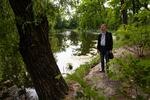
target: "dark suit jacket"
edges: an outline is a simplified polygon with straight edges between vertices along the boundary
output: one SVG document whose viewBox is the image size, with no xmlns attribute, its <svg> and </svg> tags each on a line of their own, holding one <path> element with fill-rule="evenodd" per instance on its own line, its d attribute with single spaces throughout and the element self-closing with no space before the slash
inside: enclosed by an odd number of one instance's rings
<svg viewBox="0 0 150 100">
<path fill-rule="evenodd" d="M 105 44 L 107 50 L 109 51 L 113 49 L 113 44 L 112 33 L 108 32 L 106 32 L 105 41 L 106 41 Z M 99 34 L 98 39 L 97 49 L 100 50 L 101 48 L 101 38 L 102 34 Z"/>
</svg>

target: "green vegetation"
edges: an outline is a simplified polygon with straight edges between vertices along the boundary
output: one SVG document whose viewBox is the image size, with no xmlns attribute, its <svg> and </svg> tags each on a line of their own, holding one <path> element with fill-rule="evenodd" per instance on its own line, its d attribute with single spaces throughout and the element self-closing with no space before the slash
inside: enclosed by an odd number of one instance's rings
<svg viewBox="0 0 150 100">
<path fill-rule="evenodd" d="M 3 0 L 1 3 L 3 5 L 1 11 L 3 13 L 0 13 L 0 46 L 0 81 L 13 80 L 14 84 L 19 85 L 17 86 L 23 85 L 27 85 L 25 81 L 29 80 L 28 79 L 25 74 L 25 67 L 24 62 L 23 62 L 21 57 L 18 51 L 19 51 L 18 46 L 18 42 L 19 38 L 17 34 L 16 26 L 14 25 L 15 23 L 13 13 L 9 5 L 8 6 L 8 1 Z"/>
<path fill-rule="evenodd" d="M 135 19 L 136 17 L 137 22 L 132 23 L 125 26 L 122 26 L 117 30 L 115 36 L 116 34 L 116 38 L 117 44 L 115 44 L 119 47 L 123 45 L 130 46 L 134 46 L 134 49 L 137 55 L 139 56 L 143 56 L 144 54 L 144 50 L 148 48 L 149 48 L 150 44 L 150 37 L 149 39 L 150 33 L 150 28 L 149 24 L 150 20 L 149 21 L 150 13 L 150 12 L 146 10 L 143 10 L 138 13 L 139 14 L 133 15 L 135 16 L 131 19 Z"/>
<path fill-rule="evenodd" d="M 76 99 L 78 100 L 82 99 L 91 100 L 91 99 L 98 100 L 104 100 L 104 97 L 99 95 L 100 94 L 89 85 L 88 84 L 85 80 L 83 80 L 86 75 L 87 75 L 91 68 L 92 67 L 93 67 L 99 63 L 99 56 L 96 56 L 96 57 L 92 59 L 93 60 L 88 63 L 82 65 L 78 68 L 77 68 L 73 74 L 68 74 L 66 78 L 66 81 L 69 83 L 73 81 L 75 81 L 80 84 L 81 88 L 80 89 L 77 93 Z"/>
<path fill-rule="evenodd" d="M 70 77 L 75 76 L 77 76 L 81 78 L 79 79 L 83 79 L 85 75 L 86 77 L 87 73 L 91 70 L 90 69 L 99 63 L 99 55 L 98 55 L 91 60 L 91 61 L 86 63 L 82 65 L 80 65 L 80 67 L 76 69 L 74 73 L 70 75 L 69 74 L 66 78 L 67 80 L 71 80 L 72 78 Z"/>
<path fill-rule="evenodd" d="M 49 27 L 48 26 L 50 38 L 49 39 L 51 46 L 52 52 L 55 53 L 65 50 L 68 46 L 66 42 L 69 37 L 72 44 L 76 46 L 80 43 L 80 48 L 74 49 L 77 53 L 73 55 L 79 56 L 89 54 L 91 49 L 95 48 L 95 42 L 92 41 L 97 38 L 97 34 L 90 34 L 94 32 L 99 33 L 99 24 L 106 23 L 111 31 L 115 37 L 114 44 L 114 48 L 126 47 L 132 51 L 136 56 L 125 54 L 120 58 L 113 59 L 110 63 L 112 67 L 110 71 L 109 76 L 114 79 L 118 79 L 133 87 L 139 89 L 145 93 L 150 95 L 150 71 L 150 62 L 149 54 L 150 44 L 150 9 L 150 0 L 57 0 L 35 0 L 33 3 L 33 11 L 34 21 L 26 21 L 20 29 L 25 30 L 26 25 L 31 24 L 35 24 L 37 27 L 42 21 L 42 17 L 46 15 L 48 21 Z M 29 87 L 27 86 L 33 85 L 29 74 L 26 69 L 26 66 L 19 52 L 19 32 L 17 29 L 15 20 L 20 20 L 19 24 L 24 21 L 15 16 L 9 3 L 10 0 L 1 0 L 0 3 L 0 66 L 0 81 L 1 83 L 7 80 L 10 80 L 19 87 L 22 86 Z M 89 86 L 83 79 L 87 74 L 90 70 L 92 66 L 93 68 L 99 61 L 99 56 L 96 56 L 92 61 L 80 66 L 73 74 L 67 76 L 66 79 L 67 82 L 74 81 L 78 82 L 80 84 L 83 91 L 80 91 L 79 98 L 90 99 L 94 99 L 96 100 L 101 99 L 105 99 L 101 96 L 98 96 L 98 93 Z M 63 31 L 73 30 L 68 36 L 62 35 Z M 73 69 L 71 63 L 68 63 L 68 69 Z"/>
<path fill-rule="evenodd" d="M 124 57 L 120 57 L 112 60 L 110 63 L 110 70 L 111 68 L 109 75 L 112 79 L 117 80 L 122 80 L 123 83 L 127 85 L 125 86 L 128 87 L 133 88 L 139 91 L 140 90 L 144 91 L 144 93 L 149 94 L 150 88 L 149 83 L 150 85 L 150 71 L 149 73 L 150 67 L 150 58 L 148 57 L 143 58 L 139 58 L 133 57 L 133 56 L 126 53 L 125 52 Z M 137 95 L 142 96 L 144 95 L 137 93 Z M 121 91 L 123 92 L 123 87 Z M 146 98 L 145 96 L 144 98 Z"/>
</svg>

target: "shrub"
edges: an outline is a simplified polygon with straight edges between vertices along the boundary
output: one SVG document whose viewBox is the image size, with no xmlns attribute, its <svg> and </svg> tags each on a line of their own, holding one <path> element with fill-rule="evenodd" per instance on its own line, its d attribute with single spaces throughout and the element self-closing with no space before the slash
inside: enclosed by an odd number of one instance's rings
<svg viewBox="0 0 150 100">
<path fill-rule="evenodd" d="M 129 85 L 134 85 L 134 87 L 138 87 L 144 91 L 145 93 L 150 94 L 150 61 L 149 63 L 150 58 L 141 59 L 137 58 L 132 57 L 134 56 L 128 55 L 128 56 L 120 58 L 116 58 L 109 63 L 114 66 L 110 66 L 113 67 L 113 70 L 110 71 L 109 76 L 114 79 L 119 79 L 126 83 L 131 84 Z"/>
<path fill-rule="evenodd" d="M 133 49 L 134 53 L 135 53 L 139 56 L 143 56 L 144 54 L 144 50 L 149 47 L 150 47 L 150 26 L 146 25 L 144 26 L 137 26 L 136 24 L 133 24 L 125 26 L 125 29 L 122 27 L 117 30 L 116 35 L 117 33 L 118 44 L 119 46 L 123 45 L 132 46 L 134 50 Z"/>
</svg>

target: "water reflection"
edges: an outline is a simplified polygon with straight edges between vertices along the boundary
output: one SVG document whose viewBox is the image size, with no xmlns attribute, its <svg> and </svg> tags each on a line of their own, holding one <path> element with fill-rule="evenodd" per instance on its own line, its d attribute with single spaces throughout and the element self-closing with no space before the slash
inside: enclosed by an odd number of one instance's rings
<svg viewBox="0 0 150 100">
<path fill-rule="evenodd" d="M 79 34 L 73 31 L 71 31 L 71 32 L 68 37 L 68 38 L 71 42 L 71 45 L 77 46 L 79 42 Z"/>
<path fill-rule="evenodd" d="M 60 70 L 63 73 L 69 73 L 73 72 L 76 68 L 80 66 L 80 64 L 82 64 L 91 60 L 92 56 L 96 53 L 95 45 L 96 45 L 97 36 L 98 36 L 97 34 L 87 33 L 78 33 L 71 31 L 65 31 L 67 32 L 52 34 L 50 39 L 52 50 L 54 53 L 54 55 Z M 67 70 L 68 64 L 71 64 L 73 66 L 73 70 L 71 71 Z"/>
<path fill-rule="evenodd" d="M 91 52 L 94 47 L 95 49 L 95 44 L 94 40 L 98 39 L 97 38 L 97 35 L 89 33 L 84 33 L 86 32 L 82 33 L 81 32 L 79 41 L 81 42 L 80 46 L 81 47 L 75 50 L 79 52 L 75 54 L 79 55 L 77 56 L 84 55 L 88 55 L 86 54 L 90 53 L 90 50 Z"/>
<path fill-rule="evenodd" d="M 50 39 L 52 50 L 54 53 L 64 51 L 65 49 L 66 48 L 64 43 L 66 42 L 62 42 L 66 40 L 64 38 L 66 37 L 62 34 L 53 34 L 49 37 L 52 37 Z"/>
</svg>

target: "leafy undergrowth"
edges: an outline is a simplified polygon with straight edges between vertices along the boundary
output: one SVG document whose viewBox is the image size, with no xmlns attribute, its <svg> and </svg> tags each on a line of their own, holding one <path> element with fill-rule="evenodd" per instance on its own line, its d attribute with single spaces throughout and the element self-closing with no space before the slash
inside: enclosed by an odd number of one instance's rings
<svg viewBox="0 0 150 100">
<path fill-rule="evenodd" d="M 79 100 L 83 99 L 81 100 L 104 100 L 104 97 L 103 96 L 99 96 L 98 92 L 93 89 L 83 78 L 87 75 L 92 67 L 96 66 L 99 62 L 99 56 L 95 56 L 97 57 L 93 58 L 91 62 L 81 65 L 78 69 L 77 67 L 76 71 L 72 74 L 68 74 L 66 78 L 65 78 L 68 84 L 71 85 L 73 84 L 71 83 L 78 84 L 79 84 L 78 89 L 79 90 L 75 91 L 76 93 L 75 97 L 70 97 L 66 100 L 72 99 Z"/>
<path fill-rule="evenodd" d="M 124 54 L 124 56 L 122 57 L 117 58 L 113 59 L 110 63 L 110 70 L 109 77 L 115 80 L 121 80 L 122 82 L 122 86 L 120 90 L 120 93 L 124 94 L 126 96 L 140 100 L 147 100 L 150 95 L 150 57 L 138 58 L 133 56 L 133 55 L 128 54 Z"/>
<path fill-rule="evenodd" d="M 99 60 L 98 56 L 91 62 L 84 65 L 83 65 L 75 71 L 75 73 L 68 75 L 66 79 L 69 85 L 70 86 L 74 87 L 75 85 L 76 89 L 73 93 L 71 100 L 105 100 L 109 99 L 116 100 L 129 100 L 133 99 L 140 100 L 148 100 L 150 92 L 150 57 L 139 58 L 135 57 L 128 52 L 120 53 L 120 49 L 116 52 L 120 56 L 116 56 L 113 60 L 110 61 L 109 66 L 109 73 L 105 74 L 100 73 L 99 70 L 99 66 L 93 67 L 91 70 L 91 66 L 98 64 Z M 69 100 L 71 98 L 67 99 L 65 100 Z"/>
<path fill-rule="evenodd" d="M 66 78 L 66 81 L 71 80 L 72 80 L 72 76 L 80 76 L 78 77 L 82 78 L 87 75 L 87 74 L 90 70 L 91 68 L 95 66 L 99 63 L 99 58 L 100 60 L 99 55 L 97 55 L 97 56 L 90 61 L 90 62 L 80 65 L 80 67 L 76 69 L 74 73 L 72 74 L 68 74 Z"/>
</svg>

